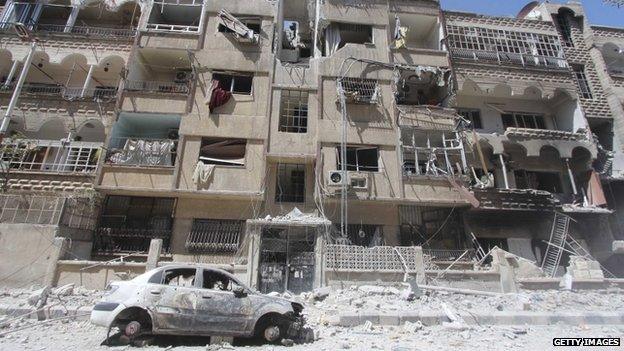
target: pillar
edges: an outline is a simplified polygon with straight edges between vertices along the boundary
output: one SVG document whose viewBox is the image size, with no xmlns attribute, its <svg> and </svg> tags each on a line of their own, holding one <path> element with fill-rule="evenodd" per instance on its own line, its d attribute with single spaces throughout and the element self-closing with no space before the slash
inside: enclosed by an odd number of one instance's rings
<svg viewBox="0 0 624 351">
<path fill-rule="evenodd" d="M 150 243 L 146 265 L 146 271 L 154 269 L 158 266 L 158 264 L 162 250 L 163 244 L 163 239 L 152 239 Z"/>
<path fill-rule="evenodd" d="M 504 181 L 505 189 L 509 189 L 509 184 L 507 171 L 505 163 L 502 154 L 499 154 L 499 158 L 501 165 L 503 176 Z"/>
<path fill-rule="evenodd" d="M 85 80 L 81 93 L 81 97 L 84 97 L 90 84 L 90 82 L 92 78 L 93 72 L 95 65 L 90 65 L 89 68 L 86 79 Z"/>
</svg>

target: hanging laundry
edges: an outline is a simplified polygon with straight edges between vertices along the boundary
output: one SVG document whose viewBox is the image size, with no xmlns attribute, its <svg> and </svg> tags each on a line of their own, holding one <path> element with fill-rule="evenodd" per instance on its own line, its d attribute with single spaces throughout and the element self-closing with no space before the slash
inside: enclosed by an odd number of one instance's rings
<svg viewBox="0 0 624 351">
<path fill-rule="evenodd" d="M 402 48 L 406 46 L 406 40 L 408 29 L 408 27 L 402 27 L 401 24 L 399 16 L 395 16 L 395 27 L 394 34 L 393 38 L 395 43 L 395 48 L 400 49 L 398 48 Z"/>
<path fill-rule="evenodd" d="M 220 82 L 216 80 L 212 80 L 211 86 L 209 90 L 210 96 L 209 107 L 209 111 L 212 112 L 217 108 L 227 103 L 230 99 L 232 95 L 231 92 L 227 91 L 221 87 Z"/>
<path fill-rule="evenodd" d="M 192 178 L 193 183 L 199 186 L 204 186 L 208 185 L 210 179 L 214 171 L 215 165 L 209 164 L 205 164 L 199 160 L 195 167 Z"/>
</svg>

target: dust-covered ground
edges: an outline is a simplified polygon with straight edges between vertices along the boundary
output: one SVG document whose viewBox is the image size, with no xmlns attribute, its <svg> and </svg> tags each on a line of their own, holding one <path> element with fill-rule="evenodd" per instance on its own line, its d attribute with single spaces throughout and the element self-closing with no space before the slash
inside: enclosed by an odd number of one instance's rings
<svg viewBox="0 0 624 351">
<path fill-rule="evenodd" d="M 535 326 L 473 326 L 453 324 L 430 326 L 413 323 L 402 326 L 380 326 L 362 325 L 350 328 L 336 326 L 334 322 L 336 314 L 358 310 L 391 312 L 396 311 L 442 311 L 442 302 L 456 312 L 519 311 L 554 311 L 563 312 L 586 311 L 624 312 L 624 292 L 620 289 L 575 292 L 567 291 L 555 291 L 523 292 L 492 297 L 488 296 L 474 296 L 435 292 L 428 292 L 410 301 L 402 297 L 403 287 L 355 286 L 322 294 L 301 294 L 291 298 L 305 302 L 308 324 L 316 331 L 316 339 L 313 343 L 288 347 L 279 345 L 264 345 L 258 342 L 243 340 L 234 340 L 233 344 L 210 344 L 209 338 L 156 338 L 155 345 L 144 347 L 145 350 L 218 350 L 222 349 L 255 350 L 426 350 L 505 350 L 588 349 L 553 347 L 552 338 L 557 337 L 621 337 L 624 333 L 624 325 L 610 326 L 563 325 Z M 132 350 L 137 348 L 129 346 L 101 346 L 106 337 L 106 329 L 91 325 L 88 321 L 78 321 L 67 319 L 48 321 L 0 316 L 0 350 Z M 71 310 L 77 307 L 93 305 L 101 297 L 101 292 L 77 288 L 70 292 L 51 293 L 46 304 Z M 0 290 L 0 306 L 30 307 L 28 300 L 34 292 L 30 290 Z M 606 350 L 611 348 L 601 347 L 595 349 Z M 618 347 L 610 349 L 619 350 L 624 348 Z"/>
</svg>

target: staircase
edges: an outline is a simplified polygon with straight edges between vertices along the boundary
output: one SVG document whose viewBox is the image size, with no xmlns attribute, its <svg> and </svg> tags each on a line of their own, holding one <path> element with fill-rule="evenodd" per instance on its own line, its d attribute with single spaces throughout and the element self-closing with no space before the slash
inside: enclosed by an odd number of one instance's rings
<svg viewBox="0 0 624 351">
<path fill-rule="evenodd" d="M 556 212 L 555 211 L 554 219 L 549 242 L 541 268 L 547 277 L 554 277 L 561 258 L 564 247 L 568 238 L 568 234 L 570 219 L 569 217 Z"/>
</svg>

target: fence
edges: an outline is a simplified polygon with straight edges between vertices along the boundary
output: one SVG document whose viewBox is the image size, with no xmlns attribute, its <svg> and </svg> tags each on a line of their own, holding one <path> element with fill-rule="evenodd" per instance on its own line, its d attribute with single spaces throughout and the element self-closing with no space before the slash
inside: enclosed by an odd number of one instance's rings
<svg viewBox="0 0 624 351">
<path fill-rule="evenodd" d="M 97 254 L 118 253 L 141 252 L 148 252 L 151 240 L 160 238 L 163 239 L 163 252 L 168 254 L 170 246 L 170 239 L 173 231 L 169 229 L 152 229 L 122 228 L 100 227 L 96 229 L 93 250 Z"/>
<path fill-rule="evenodd" d="M 127 38 L 134 37 L 137 32 L 136 28 L 124 28 L 106 27 L 84 26 L 72 26 L 48 24 L 39 24 L 34 26 L 33 30 L 43 32 L 60 33 L 71 34 L 108 39 Z"/>
<path fill-rule="evenodd" d="M 454 261 L 461 257 L 461 262 L 468 261 L 472 261 L 476 257 L 476 253 L 474 249 L 467 249 L 463 250 L 459 249 L 458 250 L 448 249 L 423 249 L 423 254 L 429 256 L 434 261 Z M 468 251 L 465 255 L 463 254 Z"/>
<path fill-rule="evenodd" d="M 176 148 L 177 140 L 169 139 L 151 139 L 124 137 L 115 137 L 111 139 L 107 153 L 106 162 L 110 164 L 140 166 L 174 166 L 176 157 Z"/>
<path fill-rule="evenodd" d="M 94 229 L 99 206 L 96 202 L 87 198 L 70 198 L 54 196 L 20 195 L 3 194 L 0 197 L 0 222 L 5 223 L 24 223 L 48 225 L 59 225 L 71 228 L 84 229 Z"/>
<path fill-rule="evenodd" d="M 417 272 L 417 258 L 420 254 L 420 247 L 400 247 L 382 246 L 369 248 L 365 247 L 348 245 L 338 245 L 330 244 L 325 246 L 325 267 L 330 270 L 355 271 L 374 271 L 397 272 L 405 272 L 406 265 L 408 272 Z"/>
<path fill-rule="evenodd" d="M 83 87 L 66 87 L 61 85 L 41 83 L 25 83 L 20 93 L 24 95 L 58 97 L 70 100 L 81 99 L 108 100 L 115 98 L 117 91 L 117 87 L 106 86 L 102 86 L 84 89 Z M 9 84 L 1 86 L 0 92 L 7 93 L 13 93 L 14 88 L 15 88 L 13 84 Z"/>
<path fill-rule="evenodd" d="M 56 140 L 43 140 L 21 139 L 13 140 L 5 139 L 0 147 L 0 160 L 12 170 L 23 171 L 34 171 L 68 173 L 92 173 L 96 171 L 99 154 L 99 150 L 104 143 L 88 142 L 75 142 L 66 143 Z"/>
<path fill-rule="evenodd" d="M 137 81 L 127 80 L 125 83 L 125 91 L 131 91 L 150 92 L 154 93 L 177 94 L 187 94 L 189 91 L 189 82 L 183 82 L 179 83 L 174 81 Z"/>
</svg>

